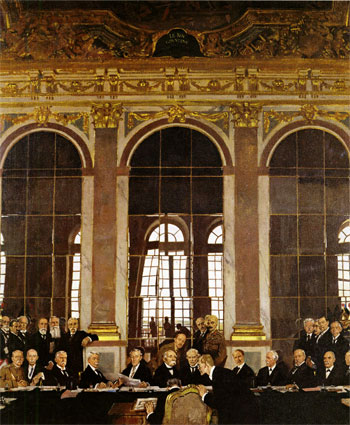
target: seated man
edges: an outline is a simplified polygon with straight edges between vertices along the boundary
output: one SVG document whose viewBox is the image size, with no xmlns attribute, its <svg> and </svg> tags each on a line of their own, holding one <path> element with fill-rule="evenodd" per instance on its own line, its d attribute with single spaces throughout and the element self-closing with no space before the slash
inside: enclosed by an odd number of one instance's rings
<svg viewBox="0 0 350 425">
<path fill-rule="evenodd" d="M 318 369 L 316 377 L 318 385 L 331 386 L 336 386 L 343 385 L 344 381 L 343 370 L 342 366 L 336 364 L 336 359 L 335 355 L 332 351 L 328 351 L 323 355 L 324 366 Z"/>
<path fill-rule="evenodd" d="M 295 385 L 300 388 L 314 387 L 316 384 L 316 380 L 314 375 L 314 371 L 306 363 L 306 354 L 304 350 L 300 349 L 296 349 L 294 352 L 294 366 L 288 374 L 286 383 L 288 388 L 292 387 Z"/>
<path fill-rule="evenodd" d="M 152 402 L 145 402 L 145 406 L 147 414 L 147 421 L 151 424 L 162 424 L 164 415 L 166 398 L 170 394 L 181 389 L 181 380 L 176 378 L 172 378 L 167 381 L 167 392 L 163 393 L 158 399 L 157 404 L 155 410 Z"/>
<path fill-rule="evenodd" d="M 333 321 L 330 326 L 330 331 L 332 335 L 332 341 L 330 347 L 329 345 L 329 350 L 334 352 L 338 363 L 343 363 L 344 366 L 345 353 L 349 350 L 349 342 L 342 334 L 343 329 L 341 323 L 337 321 Z"/>
<path fill-rule="evenodd" d="M 73 388 L 77 382 L 77 378 L 71 371 L 66 368 L 67 362 L 67 353 L 64 351 L 58 351 L 55 356 L 55 364 L 50 371 L 47 372 L 47 377 L 45 381 L 45 385 L 56 386 L 64 386 L 68 388 Z"/>
<path fill-rule="evenodd" d="M 233 370 L 233 374 L 239 379 L 244 381 L 248 388 L 250 388 L 254 387 L 255 382 L 255 374 L 252 368 L 245 363 L 245 355 L 244 351 L 240 349 L 237 349 L 233 351 L 232 355 L 236 366 Z"/>
<path fill-rule="evenodd" d="M 152 379 L 152 375 L 150 370 L 143 358 L 144 354 L 144 350 L 143 347 L 135 347 L 130 351 L 129 356 L 131 361 L 129 365 L 122 372 L 122 374 L 132 379 L 139 379 L 141 382 L 138 387 L 146 387 L 151 384 Z M 118 386 L 123 383 L 118 380 Z"/>
<path fill-rule="evenodd" d="M 99 353 L 92 351 L 88 355 L 87 360 L 88 358 L 88 365 L 84 371 L 81 375 L 80 385 L 78 385 L 82 388 L 95 388 L 102 389 L 108 387 L 112 387 L 113 383 L 107 380 L 102 373 L 98 368 L 99 364 Z"/>
<path fill-rule="evenodd" d="M 186 364 L 186 350 L 187 352 L 186 335 L 181 332 L 176 332 L 174 337 L 174 341 L 161 347 L 160 347 L 159 351 L 157 355 L 157 363 L 159 367 L 163 361 L 163 356 L 166 351 L 171 350 L 175 352 L 177 357 L 177 361 L 176 366 L 178 371 L 182 365 Z"/>
<path fill-rule="evenodd" d="M 86 332 L 82 330 L 78 330 L 79 326 L 79 320 L 71 317 L 68 321 L 68 332 L 61 336 L 60 346 L 62 351 L 63 350 L 68 354 L 68 366 L 74 374 L 77 374 L 83 370 L 83 348 L 90 344 L 93 341 L 99 340 L 97 334 L 91 334 Z"/>
<path fill-rule="evenodd" d="M 32 385 L 37 385 L 43 382 L 44 378 L 45 379 L 43 367 L 39 364 L 38 360 L 39 358 L 37 352 L 33 349 L 29 349 L 27 352 L 26 357 L 27 363 L 24 368 L 25 377 L 28 382 Z"/>
<path fill-rule="evenodd" d="M 284 386 L 286 383 L 286 374 L 282 363 L 277 364 L 278 359 L 279 357 L 276 351 L 269 351 L 266 355 L 266 366 L 262 368 L 258 371 L 257 380 L 257 386 L 265 386 L 269 385 L 276 386 Z"/>
<path fill-rule="evenodd" d="M 182 385 L 187 386 L 185 385 L 193 384 L 197 385 L 200 384 L 208 386 L 211 385 L 210 381 L 207 375 L 201 375 L 199 369 L 198 362 L 200 355 L 197 349 L 191 348 L 186 354 L 187 364 L 181 367 L 180 372 L 180 377 Z"/>
<path fill-rule="evenodd" d="M 227 357 L 225 339 L 223 335 L 219 332 L 217 328 L 218 324 L 218 318 L 214 315 L 206 315 L 205 318 L 205 324 L 208 330 L 208 331 L 203 342 L 203 354 L 209 354 L 213 359 L 216 366 L 224 366 Z"/>
<path fill-rule="evenodd" d="M 11 359 L 12 363 L 8 365 L 1 368 L 0 373 L 0 387 L 4 388 L 6 387 L 10 388 L 27 387 L 28 383 L 25 378 L 24 369 L 22 366 L 24 361 L 23 352 L 19 350 L 15 350 L 17 351 L 13 351 Z"/>
<path fill-rule="evenodd" d="M 172 350 L 166 350 L 163 355 L 163 362 L 155 371 L 153 379 L 153 385 L 163 388 L 167 387 L 167 381 L 172 378 L 179 378 L 179 373 L 175 366 L 176 366 L 176 353 Z"/>
</svg>

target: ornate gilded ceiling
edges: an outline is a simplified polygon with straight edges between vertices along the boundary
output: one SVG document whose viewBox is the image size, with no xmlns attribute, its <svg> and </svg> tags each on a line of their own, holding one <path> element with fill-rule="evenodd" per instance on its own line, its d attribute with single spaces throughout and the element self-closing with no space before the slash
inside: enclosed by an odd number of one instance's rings
<svg viewBox="0 0 350 425">
<path fill-rule="evenodd" d="M 2 61 L 81 61 L 104 62 L 123 58 L 180 57 L 215 57 L 253 59 L 297 58 L 348 59 L 350 55 L 350 43 L 348 22 L 349 2 L 229 2 L 152 2 L 36 1 L 28 2 L 1 0 L 2 24 L 1 53 Z M 275 9 L 277 3 L 280 9 Z"/>
</svg>

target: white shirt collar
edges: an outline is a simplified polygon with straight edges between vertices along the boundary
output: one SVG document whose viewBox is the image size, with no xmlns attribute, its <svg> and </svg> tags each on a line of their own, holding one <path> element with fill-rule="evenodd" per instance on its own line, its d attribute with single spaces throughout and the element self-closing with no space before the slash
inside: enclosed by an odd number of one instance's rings
<svg viewBox="0 0 350 425">
<path fill-rule="evenodd" d="M 209 376 L 210 380 L 213 380 L 213 374 L 215 367 L 216 366 L 213 366 L 210 372 Z"/>
<path fill-rule="evenodd" d="M 277 362 L 274 366 L 270 367 L 268 367 L 269 371 L 271 369 L 272 372 L 275 368 L 277 364 Z"/>
</svg>

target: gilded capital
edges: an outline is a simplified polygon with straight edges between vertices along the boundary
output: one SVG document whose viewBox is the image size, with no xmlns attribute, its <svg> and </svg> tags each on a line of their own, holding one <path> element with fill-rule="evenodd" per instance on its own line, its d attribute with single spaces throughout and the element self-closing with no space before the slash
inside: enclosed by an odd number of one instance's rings
<svg viewBox="0 0 350 425">
<path fill-rule="evenodd" d="M 246 102 L 240 103 L 233 103 L 230 107 L 230 111 L 233 116 L 234 127 L 258 127 L 258 116 L 261 108 L 258 104 L 254 104 Z"/>
<path fill-rule="evenodd" d="M 118 128 L 119 122 L 123 117 L 123 108 L 121 104 L 103 103 L 105 104 L 93 104 L 91 111 L 93 122 L 95 128 Z"/>
</svg>

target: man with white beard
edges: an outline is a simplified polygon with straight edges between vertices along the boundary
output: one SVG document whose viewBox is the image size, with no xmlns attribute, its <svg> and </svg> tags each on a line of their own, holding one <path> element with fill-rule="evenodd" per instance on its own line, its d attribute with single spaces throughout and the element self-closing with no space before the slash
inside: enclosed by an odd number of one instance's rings
<svg viewBox="0 0 350 425">
<path fill-rule="evenodd" d="M 51 360 L 53 360 L 55 353 L 61 349 L 61 338 L 64 333 L 61 329 L 60 326 L 60 322 L 58 317 L 56 316 L 51 316 L 49 320 L 49 327 L 52 340 L 50 344 L 50 348 Z"/>
<path fill-rule="evenodd" d="M 0 356 L 0 360 L 1 362 L 6 361 L 9 363 L 9 352 L 8 343 L 10 332 L 10 330 L 9 326 L 10 320 L 9 316 L 4 315 L 2 318 L 2 326 L 0 332 L 0 347 L 1 351 Z"/>
</svg>

